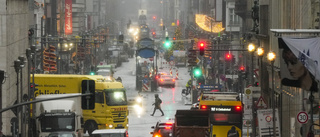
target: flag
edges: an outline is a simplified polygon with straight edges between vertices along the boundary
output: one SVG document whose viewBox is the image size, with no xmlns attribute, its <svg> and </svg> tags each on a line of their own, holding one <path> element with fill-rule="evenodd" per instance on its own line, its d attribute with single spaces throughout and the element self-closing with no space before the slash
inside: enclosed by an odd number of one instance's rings
<svg viewBox="0 0 320 137">
<path fill-rule="evenodd" d="M 278 39 L 280 52 L 281 61 L 280 59 L 281 76 L 282 84 L 289 86 L 300 87 L 306 90 L 311 91 L 317 90 L 316 85 L 317 87 L 317 82 L 314 80 L 320 80 L 320 68 L 319 64 L 320 60 L 320 37 L 312 38 L 293 38 L 283 37 Z M 308 73 L 304 73 L 305 68 Z M 306 81 L 310 80 L 309 85 Z M 305 75 L 310 75 L 309 78 Z M 299 67 L 299 65 L 305 67 Z M 310 78 L 312 79 L 312 84 L 310 79 Z M 309 88 L 310 86 L 311 84 L 311 88 Z"/>
</svg>

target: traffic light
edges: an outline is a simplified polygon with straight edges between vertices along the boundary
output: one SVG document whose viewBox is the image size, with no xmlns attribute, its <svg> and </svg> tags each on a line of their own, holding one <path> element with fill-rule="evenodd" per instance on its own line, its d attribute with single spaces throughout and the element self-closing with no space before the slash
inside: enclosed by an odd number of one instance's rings
<svg viewBox="0 0 320 137">
<path fill-rule="evenodd" d="M 242 72 L 245 71 L 245 67 L 244 66 L 240 66 L 239 70 Z"/>
<path fill-rule="evenodd" d="M 90 71 L 90 75 L 95 75 L 95 70 L 94 66 L 91 66 Z"/>
<path fill-rule="evenodd" d="M 85 47 L 78 45 L 77 50 L 77 54 L 78 60 L 82 61 L 85 60 Z"/>
<path fill-rule="evenodd" d="M 118 41 L 119 43 L 123 43 L 124 41 L 124 35 L 122 33 L 120 36 L 119 34 Z"/>
<path fill-rule="evenodd" d="M 154 38 L 156 38 L 156 32 L 152 32 L 153 39 Z"/>
<path fill-rule="evenodd" d="M 33 83 L 30 83 L 30 90 L 33 90 L 33 87 L 35 92 L 36 90 L 37 92 L 38 88 L 35 88 L 40 85 L 36 84 L 33 85 Z"/>
<path fill-rule="evenodd" d="M 166 39 L 164 43 L 164 47 L 168 49 L 171 47 L 171 43 L 168 36 L 167 38 L 166 36 Z"/>
<path fill-rule="evenodd" d="M 81 105 L 82 109 L 94 109 L 95 107 L 95 81 L 93 80 L 83 80 L 81 84 L 82 91 L 82 95 L 83 94 L 91 93 L 91 95 L 87 96 L 82 96 L 81 101 Z"/>
<path fill-rule="evenodd" d="M 206 42 L 201 41 L 201 43 L 200 41 L 198 45 L 199 49 L 200 53 L 199 52 L 200 56 L 203 56 L 204 55 L 205 43 Z"/>
<path fill-rule="evenodd" d="M 232 58 L 232 54 L 228 53 L 225 54 L 225 59 L 226 61 L 230 61 Z"/>
<path fill-rule="evenodd" d="M 196 62 L 197 58 L 196 51 L 191 48 L 188 50 L 188 67 L 196 66 L 197 63 Z"/>
<path fill-rule="evenodd" d="M 156 16 L 153 16 L 153 20 L 156 20 Z"/>
<path fill-rule="evenodd" d="M 200 67 L 196 67 L 193 69 L 193 73 L 195 77 L 198 77 L 202 76 L 202 71 Z"/>
</svg>

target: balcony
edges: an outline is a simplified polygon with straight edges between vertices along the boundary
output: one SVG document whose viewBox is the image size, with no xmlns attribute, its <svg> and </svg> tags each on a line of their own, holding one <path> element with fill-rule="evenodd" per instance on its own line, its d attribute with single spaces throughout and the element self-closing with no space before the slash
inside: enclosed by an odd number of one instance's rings
<svg viewBox="0 0 320 137">
<path fill-rule="evenodd" d="M 239 16 L 244 19 L 246 18 L 247 8 L 247 0 L 235 0 L 235 14 Z"/>
</svg>

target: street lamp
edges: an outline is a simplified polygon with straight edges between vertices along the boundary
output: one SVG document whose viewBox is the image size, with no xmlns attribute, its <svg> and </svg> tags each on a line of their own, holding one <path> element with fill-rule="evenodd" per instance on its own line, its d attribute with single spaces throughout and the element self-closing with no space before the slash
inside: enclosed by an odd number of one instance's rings
<svg viewBox="0 0 320 137">
<path fill-rule="evenodd" d="M 256 52 L 259 58 L 259 73 L 260 71 L 259 78 L 259 82 L 260 87 L 262 87 L 260 84 L 262 84 L 261 80 L 262 82 L 262 60 L 264 53 L 264 49 L 262 47 L 258 47 L 260 48 L 257 48 Z"/>
<path fill-rule="evenodd" d="M 273 119 L 272 117 L 273 125 L 273 137 L 276 137 L 276 131 L 275 116 L 275 103 L 274 99 L 275 101 L 274 97 L 275 99 L 274 90 L 274 62 L 276 58 L 276 56 L 274 52 L 270 51 L 267 55 L 268 60 L 271 62 L 271 66 L 272 78 L 271 83 L 272 81 L 272 91 L 271 96 L 272 94 L 271 101 L 272 105 Z"/>
<path fill-rule="evenodd" d="M 248 73 L 252 76 L 250 77 L 251 79 L 251 85 L 253 88 L 254 82 L 254 74 L 253 76 L 254 68 L 253 60 L 254 56 L 255 46 L 253 43 L 250 43 L 248 46 L 248 50 L 251 54 L 251 73 Z M 252 97 L 252 107 L 251 105 L 252 111 L 252 132 L 253 136 L 256 136 L 256 129 L 255 122 L 256 124 L 255 119 L 255 109 L 254 105 L 255 106 L 254 100 Z"/>
</svg>

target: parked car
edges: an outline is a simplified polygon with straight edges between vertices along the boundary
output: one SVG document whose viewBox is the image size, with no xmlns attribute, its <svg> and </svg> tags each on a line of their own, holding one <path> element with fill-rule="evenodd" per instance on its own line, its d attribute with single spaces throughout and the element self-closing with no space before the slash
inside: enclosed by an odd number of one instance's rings
<svg viewBox="0 0 320 137">
<path fill-rule="evenodd" d="M 128 137 L 128 133 L 127 129 L 96 129 L 98 130 L 94 130 L 91 134 L 90 137 Z"/>
<path fill-rule="evenodd" d="M 160 75 L 159 79 L 158 80 L 158 85 L 161 86 L 170 86 L 175 87 L 175 78 L 173 76 L 167 75 Z"/>
<path fill-rule="evenodd" d="M 153 135 L 152 137 L 173 137 L 173 129 L 174 131 L 173 126 L 174 128 L 173 124 L 175 123 L 171 122 L 161 123 L 162 122 L 157 122 L 156 126 L 152 126 L 151 128 L 155 130 L 154 131 L 149 133 Z"/>
</svg>

